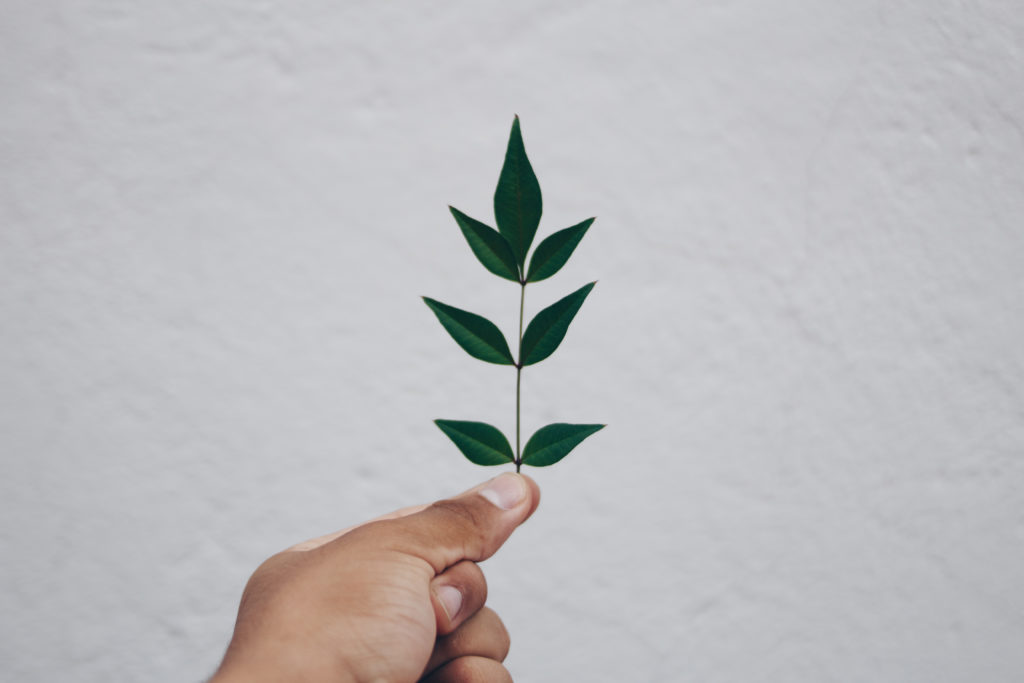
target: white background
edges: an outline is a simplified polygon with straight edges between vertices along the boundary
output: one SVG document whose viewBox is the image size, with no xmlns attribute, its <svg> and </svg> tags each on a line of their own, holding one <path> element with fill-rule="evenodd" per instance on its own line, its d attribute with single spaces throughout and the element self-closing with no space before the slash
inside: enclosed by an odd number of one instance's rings
<svg viewBox="0 0 1024 683">
<path fill-rule="evenodd" d="M 448 203 L 486 221 L 513 113 L 518 113 L 546 203 L 539 238 L 594 214 L 598 219 L 566 269 L 527 291 L 527 315 L 594 278 L 600 280 L 556 355 L 524 372 L 524 431 L 555 421 L 609 423 L 557 467 L 533 472 L 545 493 L 539 512 L 486 567 L 492 599 L 514 638 L 508 666 L 519 681 L 1012 682 L 1024 674 L 1024 11 L 1012 0 L 885 2 L 429 2 L 2 0 L 0 25 L 0 679 L 14 681 L 199 681 L 213 671 L 227 642 L 243 583 L 262 559 L 287 545 L 398 507 L 455 493 L 494 473 L 468 464 L 431 422 L 434 417 L 486 420 L 512 431 L 514 371 L 472 360 L 454 345 L 418 297 L 423 294 L 488 316 L 513 335 L 519 291 L 477 264 L 446 209 Z"/>
</svg>

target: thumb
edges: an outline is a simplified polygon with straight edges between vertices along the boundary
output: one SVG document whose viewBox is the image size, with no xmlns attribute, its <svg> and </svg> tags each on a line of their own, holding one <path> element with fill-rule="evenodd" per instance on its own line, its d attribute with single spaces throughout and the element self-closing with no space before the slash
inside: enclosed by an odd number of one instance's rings
<svg viewBox="0 0 1024 683">
<path fill-rule="evenodd" d="M 517 473 L 504 473 L 454 498 L 439 501 L 415 513 L 390 522 L 397 533 L 395 548 L 426 560 L 439 573 L 463 560 L 478 562 L 487 559 L 498 550 L 516 528 L 530 516 L 539 504 L 540 495 L 539 486 L 530 478 Z"/>
</svg>

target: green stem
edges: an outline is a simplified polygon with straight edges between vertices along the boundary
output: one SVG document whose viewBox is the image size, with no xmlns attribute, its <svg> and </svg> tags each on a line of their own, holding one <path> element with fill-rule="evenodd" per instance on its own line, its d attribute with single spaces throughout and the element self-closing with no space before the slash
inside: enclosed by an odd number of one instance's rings
<svg viewBox="0 0 1024 683">
<path fill-rule="evenodd" d="M 516 472 L 520 471 L 522 461 L 521 452 L 520 421 L 521 411 L 520 407 L 521 401 L 521 377 L 523 365 L 522 362 L 522 346 L 525 290 L 526 282 L 521 280 L 521 291 L 519 321 L 519 326 L 518 361 L 516 365 L 517 372 L 516 391 Z"/>
</svg>

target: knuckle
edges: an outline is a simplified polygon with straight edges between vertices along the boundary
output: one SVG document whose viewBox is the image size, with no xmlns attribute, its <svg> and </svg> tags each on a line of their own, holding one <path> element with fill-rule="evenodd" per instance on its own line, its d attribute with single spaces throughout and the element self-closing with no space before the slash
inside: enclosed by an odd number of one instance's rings
<svg viewBox="0 0 1024 683">
<path fill-rule="evenodd" d="M 485 546 L 488 536 L 485 530 L 487 521 L 484 515 L 472 506 L 460 501 L 448 500 L 441 500 L 432 504 L 431 508 L 446 520 L 446 523 L 462 537 L 468 547 L 479 548 Z"/>
<path fill-rule="evenodd" d="M 481 668 L 479 661 L 471 657 L 461 657 L 454 660 L 448 665 L 446 673 L 450 676 L 450 680 L 459 681 L 467 681 L 472 682 L 485 680 L 482 676 L 486 674 L 480 670 Z"/>
<path fill-rule="evenodd" d="M 501 653 L 498 660 L 502 662 L 506 659 L 509 653 L 511 645 L 511 641 L 509 633 L 502 623 L 500 634 L 500 649 Z"/>
<path fill-rule="evenodd" d="M 241 608 L 246 608 L 255 603 L 262 602 L 279 590 L 286 577 L 295 570 L 296 565 L 301 561 L 297 553 L 282 551 L 270 557 L 260 564 L 250 577 L 243 591 L 241 602 Z"/>
<path fill-rule="evenodd" d="M 477 589 L 479 592 L 479 598 L 480 604 L 485 604 L 488 597 L 488 587 L 485 575 L 475 563 L 472 564 L 473 568 L 475 569 L 476 583 Z"/>
<path fill-rule="evenodd" d="M 286 573 L 295 565 L 297 558 L 295 553 L 288 551 L 282 551 L 271 556 L 259 565 L 250 578 L 249 585 L 257 585 L 272 582 L 278 579 L 281 575 Z"/>
<path fill-rule="evenodd" d="M 501 619 L 493 610 L 489 610 L 494 622 L 492 626 L 493 632 L 493 637 L 499 651 L 498 662 L 504 661 L 510 651 L 511 641 L 509 632 Z"/>
<path fill-rule="evenodd" d="M 458 582 L 464 587 L 466 591 L 471 597 L 473 603 L 479 606 L 485 605 L 488 595 L 488 589 L 485 575 L 476 562 L 468 560 L 464 560 L 455 568 L 455 572 L 458 577 Z"/>
<path fill-rule="evenodd" d="M 459 523 L 475 527 L 479 526 L 484 521 L 478 511 L 460 501 L 452 500 L 441 500 L 430 505 L 434 510 L 451 517 Z"/>
</svg>

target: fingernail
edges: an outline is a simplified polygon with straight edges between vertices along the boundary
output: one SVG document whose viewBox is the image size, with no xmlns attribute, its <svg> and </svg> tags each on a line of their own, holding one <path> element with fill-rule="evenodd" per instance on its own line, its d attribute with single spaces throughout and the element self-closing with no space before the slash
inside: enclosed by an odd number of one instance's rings
<svg viewBox="0 0 1024 683">
<path fill-rule="evenodd" d="M 517 506 L 525 497 L 526 492 L 525 483 L 521 476 L 511 473 L 505 473 L 489 481 L 479 493 L 496 506 L 504 510 L 510 510 Z"/>
<path fill-rule="evenodd" d="M 458 613 L 463 601 L 462 593 L 455 587 L 447 585 L 442 585 L 435 588 L 435 593 L 450 621 L 453 621 Z"/>
</svg>

